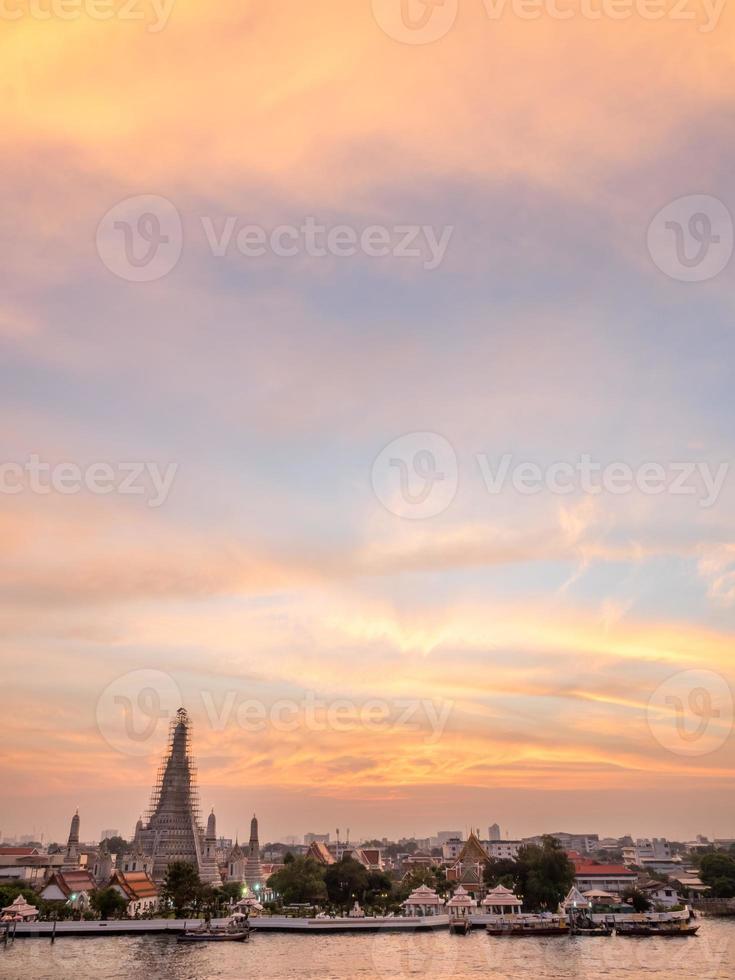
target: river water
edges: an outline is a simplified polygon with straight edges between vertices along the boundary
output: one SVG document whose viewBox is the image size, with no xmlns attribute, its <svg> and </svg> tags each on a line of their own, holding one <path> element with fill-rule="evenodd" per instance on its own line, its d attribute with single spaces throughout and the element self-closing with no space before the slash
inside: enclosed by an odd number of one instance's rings
<svg viewBox="0 0 735 980">
<path fill-rule="evenodd" d="M 350 980 L 459 980 L 482 977 L 494 980 L 558 980 L 562 978 L 638 980 L 735 980 L 735 920 L 699 919 L 700 933 L 694 938 L 496 938 L 479 929 L 464 937 L 443 933 L 348 935 L 308 935 L 255 933 L 248 944 L 177 944 L 174 938 L 159 936 L 87 938 L 58 938 L 53 946 L 48 939 L 19 939 L 0 951 L 0 977 L 10 980 L 106 980 L 136 978 L 143 980 Z"/>
</svg>

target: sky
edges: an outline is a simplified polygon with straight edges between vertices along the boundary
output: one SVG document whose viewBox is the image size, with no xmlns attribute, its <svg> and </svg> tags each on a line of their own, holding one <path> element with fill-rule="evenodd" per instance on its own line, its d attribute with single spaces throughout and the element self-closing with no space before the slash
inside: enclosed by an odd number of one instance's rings
<svg viewBox="0 0 735 980">
<path fill-rule="evenodd" d="M 390 838 L 498 823 L 510 837 L 559 830 L 618 835 L 732 836 L 735 474 L 731 473 L 733 324 L 732 126 L 735 14 L 731 4 L 638 0 L 443 0 L 197 1 L 5 0 L 0 6 L 1 161 L 0 407 L 1 832 L 62 838 L 77 807 L 86 841 L 113 826 L 128 835 L 147 804 L 173 712 L 183 704 L 191 715 L 203 813 L 215 807 L 220 833 L 243 837 L 256 810 L 263 842 L 312 831 Z"/>
</svg>

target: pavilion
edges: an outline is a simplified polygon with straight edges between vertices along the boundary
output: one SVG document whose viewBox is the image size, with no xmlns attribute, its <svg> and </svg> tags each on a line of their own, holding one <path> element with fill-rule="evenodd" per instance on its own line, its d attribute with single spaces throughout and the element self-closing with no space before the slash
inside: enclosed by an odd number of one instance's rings
<svg viewBox="0 0 735 980">
<path fill-rule="evenodd" d="M 461 884 L 456 890 L 451 899 L 447 902 L 446 906 L 453 918 L 467 918 L 477 906 L 477 903 Z"/>
<path fill-rule="evenodd" d="M 38 909 L 27 903 L 22 894 L 19 894 L 12 904 L 0 910 L 2 921 L 35 921 L 38 916 Z"/>
<path fill-rule="evenodd" d="M 583 893 L 585 899 L 589 901 L 590 904 L 597 905 L 609 905 L 619 903 L 621 898 L 603 890 L 593 889 Z"/>
<path fill-rule="evenodd" d="M 490 914 L 497 915 L 515 914 L 521 911 L 522 904 L 522 900 L 515 895 L 511 890 L 499 884 L 487 894 L 482 903 L 483 908 Z"/>
<path fill-rule="evenodd" d="M 444 907 L 444 900 L 433 890 L 426 885 L 422 885 L 412 891 L 407 899 L 402 903 L 407 915 L 412 916 L 430 916 L 439 915 Z"/>
<path fill-rule="evenodd" d="M 588 894 L 582 894 L 575 884 L 570 890 L 562 903 L 564 909 L 576 908 L 589 909 L 591 905 Z"/>
</svg>

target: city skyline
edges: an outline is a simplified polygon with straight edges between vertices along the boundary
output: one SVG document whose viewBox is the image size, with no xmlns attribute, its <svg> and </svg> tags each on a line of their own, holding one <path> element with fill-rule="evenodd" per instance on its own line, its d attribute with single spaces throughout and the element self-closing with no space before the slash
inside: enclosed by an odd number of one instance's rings
<svg viewBox="0 0 735 980">
<path fill-rule="evenodd" d="M 447 1 L 434 37 L 410 33 L 391 0 L 276 2 L 182 0 L 145 6 L 146 18 L 77 16 L 3 20 L 0 38 L 5 175 L 2 185 L 0 535 L 0 644 L 4 701 L 0 719 L 0 826 L 12 835 L 35 825 L 57 837 L 78 806 L 87 827 L 117 826 L 127 836 L 146 807 L 171 712 L 184 705 L 192 717 L 203 807 L 234 835 L 257 810 L 265 837 L 323 826 L 386 837 L 493 820 L 521 835 L 562 827 L 669 837 L 728 836 L 735 757 L 733 714 L 735 616 L 735 473 L 732 468 L 733 242 L 732 133 L 722 122 L 733 66 L 733 9 L 697 7 L 700 19 L 592 16 L 522 18 L 510 8 L 493 20 L 490 4 Z"/>
</svg>

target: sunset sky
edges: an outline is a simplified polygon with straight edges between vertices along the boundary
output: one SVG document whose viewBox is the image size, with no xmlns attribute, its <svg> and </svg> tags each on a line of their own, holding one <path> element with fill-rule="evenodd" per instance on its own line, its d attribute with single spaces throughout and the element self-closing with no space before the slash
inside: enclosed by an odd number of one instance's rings
<svg viewBox="0 0 735 980">
<path fill-rule="evenodd" d="M 242 838 L 256 809 L 263 841 L 350 827 L 353 836 L 396 837 L 499 823 L 511 836 L 559 830 L 691 838 L 696 832 L 734 837 L 732 699 L 735 627 L 735 473 L 728 473 L 713 501 L 693 476 L 692 493 L 521 492 L 510 482 L 491 494 L 483 476 L 505 456 L 542 468 L 588 456 L 602 465 L 698 465 L 713 474 L 733 457 L 734 261 L 698 283 L 667 275 L 675 259 L 650 242 L 649 225 L 671 201 L 704 195 L 735 215 L 732 128 L 735 8 L 689 0 L 690 19 L 599 16 L 519 17 L 511 4 L 496 18 L 480 0 L 461 0 L 430 16 L 455 18 L 431 43 L 399 27 L 399 0 L 174 0 L 163 23 L 152 0 L 136 0 L 142 19 L 92 16 L 37 18 L 26 0 L 6 0 L 0 18 L 2 158 L 0 307 L 2 462 L 177 466 L 166 501 L 151 507 L 151 493 L 0 492 L 0 605 L 3 707 L 0 717 L 0 831 L 63 837 L 78 806 L 86 841 L 112 826 L 128 835 L 147 802 L 165 738 L 165 718 L 146 744 L 119 745 L 119 696 L 136 700 L 142 670 L 166 708 L 178 693 L 192 715 L 203 808 L 215 807 L 221 833 Z M 206 229 L 219 236 L 230 217 L 236 227 L 301 228 L 310 217 L 328 228 L 449 231 L 441 258 L 418 234 L 422 255 L 273 254 L 214 253 Z M 182 222 L 181 257 L 169 272 L 146 282 L 120 277 L 111 209 L 140 194 L 169 201 Z M 219 732 L 206 708 L 228 698 L 271 706 L 282 699 L 386 703 L 391 725 L 295 725 L 248 732 L 233 712 Z M 435 453 L 448 495 L 438 512 L 418 520 L 402 503 L 389 444 L 416 432 L 412 447 Z M 703 740 L 679 742 L 660 693 L 686 693 L 703 687 L 716 717 Z M 447 713 L 442 731 L 433 731 L 422 704 Z M 396 718 L 406 700 L 419 705 L 410 723 Z M 714 229 L 727 248 L 727 221 Z"/>
</svg>

